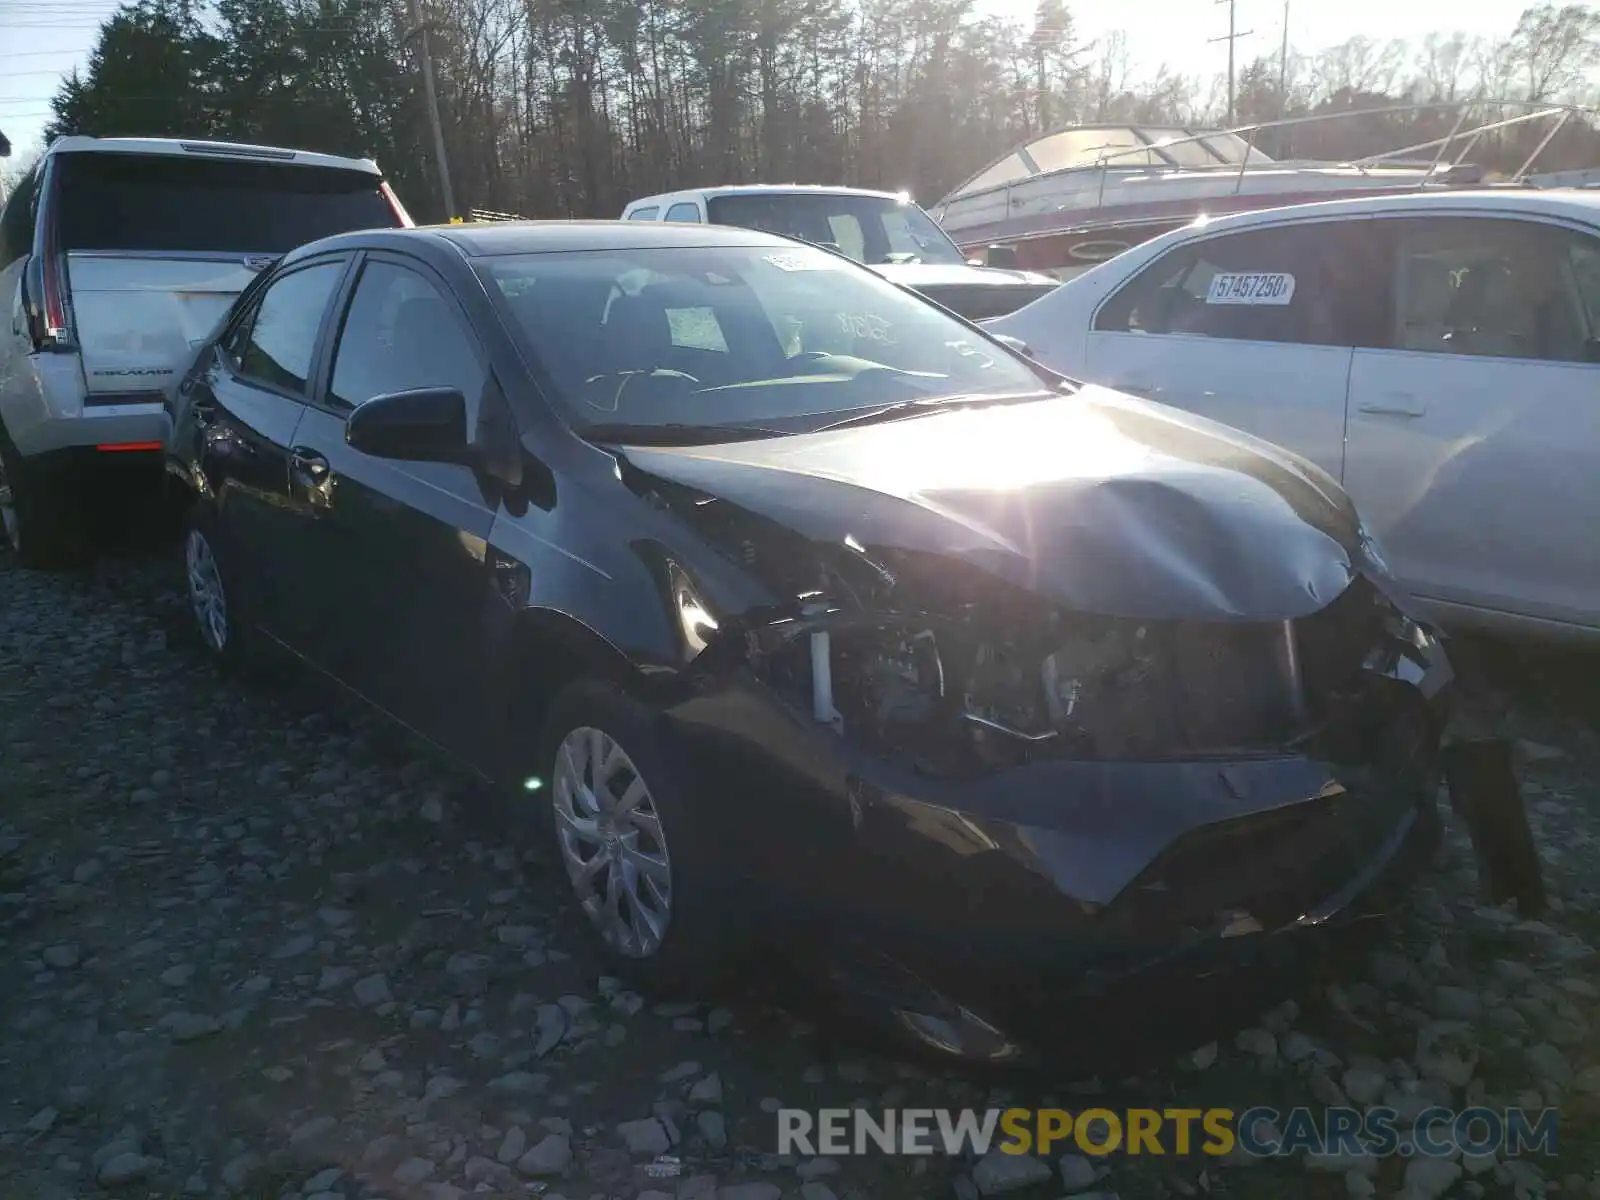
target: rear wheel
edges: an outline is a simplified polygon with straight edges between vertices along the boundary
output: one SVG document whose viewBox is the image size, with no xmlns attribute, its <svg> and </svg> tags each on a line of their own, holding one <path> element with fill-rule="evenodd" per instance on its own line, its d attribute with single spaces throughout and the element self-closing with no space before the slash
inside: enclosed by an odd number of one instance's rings
<svg viewBox="0 0 1600 1200">
<path fill-rule="evenodd" d="M 73 526 L 59 482 L 42 464 L 29 461 L 18 453 L 8 434 L 0 426 L 0 526 L 7 546 L 21 567 L 42 568 L 64 565 L 70 558 L 75 546 Z"/>
<path fill-rule="evenodd" d="M 687 768 L 660 727 L 658 714 L 613 684 L 589 680 L 566 687 L 553 703 L 541 740 L 545 813 L 568 886 L 592 933 L 619 967 L 658 985 L 681 986 L 711 982 L 733 949 L 718 892 L 724 881 L 716 872 L 714 848 L 703 832 Z"/>
<path fill-rule="evenodd" d="M 242 619 L 243 597 L 218 550 L 215 524 L 198 504 L 190 506 L 181 543 L 187 595 L 195 629 L 204 652 L 223 673 L 234 673 L 248 666 L 250 661 L 249 631 Z"/>
</svg>

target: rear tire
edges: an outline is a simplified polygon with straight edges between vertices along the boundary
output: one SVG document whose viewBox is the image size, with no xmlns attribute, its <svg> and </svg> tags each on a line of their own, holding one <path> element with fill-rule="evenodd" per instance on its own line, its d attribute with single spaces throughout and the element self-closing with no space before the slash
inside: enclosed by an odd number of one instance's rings
<svg viewBox="0 0 1600 1200">
<path fill-rule="evenodd" d="M 689 772 L 654 711 L 612 683 L 585 679 L 563 689 L 551 705 L 540 742 L 540 788 L 523 794 L 536 801 L 561 873 L 590 931 L 617 969 L 655 988 L 690 989 L 716 982 L 735 950 L 714 843 L 703 826 Z"/>
<path fill-rule="evenodd" d="M 31 569 L 46 569 L 67 565 L 81 548 L 76 521 L 58 480 L 39 462 L 26 460 L 17 450 L 8 433 L 0 425 L 0 527 L 6 544 L 19 566 Z"/>
</svg>

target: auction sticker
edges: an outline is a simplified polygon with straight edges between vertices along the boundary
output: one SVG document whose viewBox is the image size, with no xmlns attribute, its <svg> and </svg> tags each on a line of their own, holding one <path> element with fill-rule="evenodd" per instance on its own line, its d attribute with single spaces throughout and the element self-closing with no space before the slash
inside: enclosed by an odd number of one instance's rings
<svg viewBox="0 0 1600 1200">
<path fill-rule="evenodd" d="M 801 251 L 782 252 L 764 256 L 764 261 L 773 266 L 785 271 L 802 271 L 833 270 L 838 262 L 830 255 L 821 251 Z"/>
<path fill-rule="evenodd" d="M 1212 279 L 1206 298 L 1206 304 L 1233 305 L 1287 305 L 1291 303 L 1295 288 L 1294 275 L 1286 273 L 1219 273 Z"/>
</svg>

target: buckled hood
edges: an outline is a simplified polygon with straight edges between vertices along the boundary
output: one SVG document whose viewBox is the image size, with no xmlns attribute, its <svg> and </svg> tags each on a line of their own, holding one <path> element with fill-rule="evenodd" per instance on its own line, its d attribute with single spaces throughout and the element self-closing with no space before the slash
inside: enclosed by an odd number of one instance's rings
<svg viewBox="0 0 1600 1200">
<path fill-rule="evenodd" d="M 1078 611 L 1147 619 L 1289 620 L 1321 610 L 1362 571 L 1378 574 L 1350 500 L 1324 472 L 1291 454 L 1215 422 L 1089 386 L 1074 395 L 924 415 L 838 430 L 709 446 L 629 447 L 623 451 L 633 467 L 749 510 L 817 541 L 926 552 L 965 562 Z"/>
</svg>

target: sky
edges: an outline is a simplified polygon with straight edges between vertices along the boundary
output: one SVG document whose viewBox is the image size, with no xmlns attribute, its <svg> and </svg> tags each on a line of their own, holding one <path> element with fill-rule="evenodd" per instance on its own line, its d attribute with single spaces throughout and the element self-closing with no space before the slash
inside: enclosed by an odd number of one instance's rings
<svg viewBox="0 0 1600 1200">
<path fill-rule="evenodd" d="M 116 0 L 0 0 L 0 130 L 9 136 L 18 155 L 39 142 L 49 114 L 48 101 L 65 72 L 84 63 L 100 20 L 117 8 Z M 1377 40 L 1400 38 L 1417 41 L 1433 30 L 1499 37 L 1509 33 L 1527 0 L 1290 0 L 1289 28 L 1291 47 L 1305 54 L 1362 34 Z M 1227 0 L 1094 0 L 1075 4 L 1069 1 L 1082 41 L 1093 40 L 1119 28 L 1126 31 L 1136 77 L 1148 74 L 1165 62 L 1176 72 L 1210 79 L 1226 70 L 1226 45 L 1206 42 L 1227 32 Z M 1243 62 L 1259 54 L 1276 55 L 1281 41 L 1284 17 L 1283 0 L 1236 0 L 1236 27 L 1254 33 L 1238 42 L 1238 55 Z M 978 10 L 1031 22 L 1036 0 L 978 0 Z"/>
</svg>

